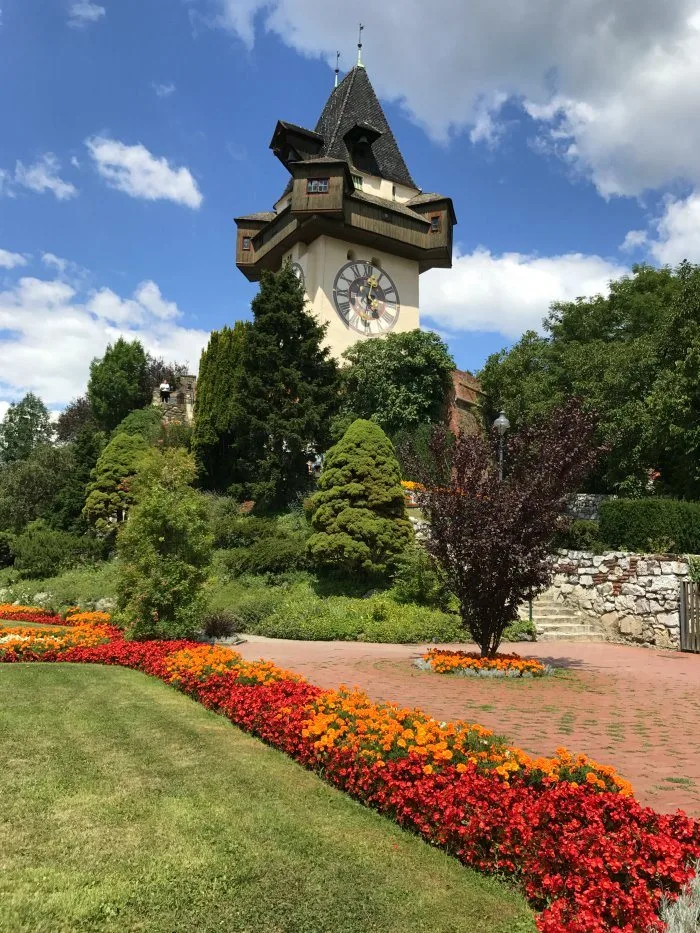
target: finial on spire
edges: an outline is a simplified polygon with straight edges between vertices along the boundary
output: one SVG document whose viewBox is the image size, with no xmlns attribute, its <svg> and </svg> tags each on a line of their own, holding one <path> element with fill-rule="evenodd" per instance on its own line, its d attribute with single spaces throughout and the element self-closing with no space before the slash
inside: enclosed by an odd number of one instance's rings
<svg viewBox="0 0 700 933">
<path fill-rule="evenodd" d="M 357 66 L 364 67 L 361 59 L 362 49 L 362 34 L 364 27 L 360 22 L 359 27 L 358 51 Z"/>
<path fill-rule="evenodd" d="M 340 53 L 341 52 L 337 51 L 336 56 L 335 79 L 335 87 L 339 86 L 338 85 L 339 75 L 339 67 Z"/>
</svg>

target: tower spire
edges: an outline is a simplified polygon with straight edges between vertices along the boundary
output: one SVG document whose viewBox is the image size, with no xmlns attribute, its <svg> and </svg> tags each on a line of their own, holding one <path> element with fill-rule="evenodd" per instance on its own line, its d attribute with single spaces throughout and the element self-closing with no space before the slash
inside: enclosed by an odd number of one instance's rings
<svg viewBox="0 0 700 933">
<path fill-rule="evenodd" d="M 359 25 L 359 36 L 357 48 L 358 48 L 357 65 L 360 67 L 364 67 L 361 59 L 363 42 L 362 44 L 362 34 L 364 27 L 361 22 Z"/>
<path fill-rule="evenodd" d="M 334 86 L 337 87 L 339 80 L 339 66 L 340 52 L 337 50 L 336 57 L 335 78 L 335 82 Z"/>
</svg>

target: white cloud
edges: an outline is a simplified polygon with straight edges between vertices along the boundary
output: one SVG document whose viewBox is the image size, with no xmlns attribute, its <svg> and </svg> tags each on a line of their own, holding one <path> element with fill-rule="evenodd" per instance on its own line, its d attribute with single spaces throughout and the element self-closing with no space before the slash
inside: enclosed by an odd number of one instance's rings
<svg viewBox="0 0 700 933">
<path fill-rule="evenodd" d="M 452 270 L 431 270 L 421 277 L 421 314 L 450 332 L 467 331 L 490 331 L 500 333 L 510 338 L 517 338 L 527 329 L 539 330 L 552 302 L 556 300 L 572 300 L 578 297 L 607 293 L 609 281 L 620 277 L 630 271 L 599 256 L 574 253 L 545 257 L 508 252 L 498 257 L 482 247 L 470 254 L 456 253 Z"/>
<path fill-rule="evenodd" d="M 235 33 L 249 49 L 255 43 L 255 30 L 271 30 L 300 53 L 334 62 L 337 47 L 345 52 L 344 61 L 353 60 L 348 22 L 366 21 L 363 56 L 377 90 L 384 98 L 402 101 L 408 113 L 436 139 L 447 139 L 452 132 L 470 131 L 473 140 L 492 142 L 500 130 L 499 117 L 504 102 L 524 107 L 539 124 L 539 131 L 558 155 L 589 175 L 603 195 L 634 195 L 680 178 L 700 183 L 700 121 L 697 115 L 697 88 L 700 81 L 700 0 L 502 0 L 498 3 L 463 4 L 457 0 L 385 0 L 349 0 L 340 16 L 328 15 L 328 0 L 195 0 L 203 10 L 216 14 L 212 22 Z"/>
<path fill-rule="evenodd" d="M 0 268 L 8 269 L 12 269 L 19 266 L 23 266 L 27 264 L 27 257 L 23 254 L 16 253 L 2 249 L 0 249 Z"/>
<path fill-rule="evenodd" d="M 59 200 L 66 200 L 76 196 L 78 192 L 77 188 L 71 183 L 64 180 L 59 176 L 60 166 L 59 159 L 52 153 L 47 153 L 32 165 L 27 167 L 21 161 L 17 161 L 13 181 L 15 185 L 21 186 L 38 193 L 51 192 Z M 6 184 L 11 184 L 8 173 L 5 173 Z"/>
<path fill-rule="evenodd" d="M 140 284 L 130 297 L 122 297 L 106 287 L 84 295 L 76 281 L 23 277 L 11 288 L 0 292 L 0 357 L 4 360 L 0 378 L 0 395 L 5 401 L 17 399 L 29 391 L 39 394 L 49 406 L 59 407 L 85 391 L 91 358 L 103 355 L 106 345 L 121 336 L 129 340 L 138 339 L 154 355 L 189 363 L 195 370 L 202 350 L 210 336 L 207 332 L 185 326 L 176 304 L 165 300 L 155 282 L 149 281 Z"/>
<path fill-rule="evenodd" d="M 623 242 L 619 247 L 622 252 L 627 252 L 632 253 L 646 246 L 648 242 L 648 233 L 644 230 L 632 230 L 627 233 Z"/>
<path fill-rule="evenodd" d="M 651 231 L 647 238 L 648 249 L 652 258 L 662 264 L 675 265 L 685 259 L 700 264 L 700 191 L 696 190 L 684 199 L 667 198 L 661 215 L 651 223 Z"/>
<path fill-rule="evenodd" d="M 155 94 L 160 98 L 170 97 L 176 90 L 174 83 L 153 83 L 153 87 Z"/>
<path fill-rule="evenodd" d="M 68 25 L 74 28 L 82 28 L 98 21 L 106 15 L 106 11 L 104 7 L 99 5 L 91 0 L 77 0 L 70 5 Z"/>
<path fill-rule="evenodd" d="M 86 139 L 86 145 L 99 173 L 111 187 L 124 192 L 133 197 L 148 200 L 168 200 L 195 209 L 200 207 L 203 197 L 189 169 L 171 166 L 167 159 L 154 157 L 142 144 L 129 146 L 119 141 L 100 137 Z"/>
</svg>

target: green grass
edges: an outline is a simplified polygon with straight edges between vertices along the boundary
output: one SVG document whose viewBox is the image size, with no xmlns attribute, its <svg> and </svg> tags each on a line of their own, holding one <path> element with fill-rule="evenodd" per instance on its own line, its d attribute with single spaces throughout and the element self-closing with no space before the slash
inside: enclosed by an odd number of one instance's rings
<svg viewBox="0 0 700 933">
<path fill-rule="evenodd" d="M 147 931 L 153 933 L 405 933 L 486 930 L 490 933 L 534 933 L 533 915 L 516 892 L 496 880 L 482 877 L 329 787 L 316 776 L 154 679 L 125 669 L 71 665 L 0 665 L 0 801 L 0 932 L 7 933 L 79 933 L 83 931 Z"/>
</svg>

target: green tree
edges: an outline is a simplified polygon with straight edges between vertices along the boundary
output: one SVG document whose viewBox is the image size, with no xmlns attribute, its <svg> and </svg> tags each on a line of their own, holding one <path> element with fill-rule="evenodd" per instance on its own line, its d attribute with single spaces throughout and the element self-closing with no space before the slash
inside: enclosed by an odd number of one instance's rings
<svg viewBox="0 0 700 933">
<path fill-rule="evenodd" d="M 0 528 L 18 533 L 28 524 L 38 519 L 43 519 L 54 528 L 67 528 L 70 524 L 70 518 L 64 514 L 63 493 L 73 481 L 76 465 L 72 445 L 56 447 L 44 445 L 34 449 L 26 459 L 13 461 L 0 471 Z M 79 514 L 82 504 L 82 499 L 77 509 Z"/>
<path fill-rule="evenodd" d="M 53 431 L 48 410 L 40 398 L 30 392 L 19 402 L 10 405 L 0 425 L 0 463 L 6 464 L 27 459 L 34 449 L 42 445 L 49 444 L 53 437 Z"/>
<path fill-rule="evenodd" d="M 692 427 L 700 421 L 692 403 L 688 409 L 679 382 L 684 360 L 691 360 L 698 335 L 691 318 L 699 312 L 692 295 L 698 280 L 698 268 L 685 265 L 676 270 L 636 266 L 632 275 L 611 283 L 610 295 L 554 303 L 545 322 L 544 337 L 528 331 L 514 347 L 490 357 L 479 375 L 488 399 L 487 417 L 491 419 L 504 408 L 515 430 L 552 411 L 570 397 L 580 398 L 586 410 L 595 411 L 599 420 L 598 438 L 608 449 L 589 482 L 590 489 L 635 496 L 645 494 L 650 467 L 660 469 L 666 493 L 700 496 L 700 480 L 692 469 L 689 484 L 680 477 L 693 454 Z M 686 386 L 692 386 L 692 363 Z M 668 445 L 672 435 L 678 443 Z"/>
<path fill-rule="evenodd" d="M 83 515 L 88 523 L 101 535 L 113 535 L 125 519 L 133 501 L 131 486 L 133 479 L 148 448 L 146 440 L 139 434 L 129 434 L 121 432 L 116 434 L 101 453 L 94 469 L 94 478 L 88 486 Z"/>
<path fill-rule="evenodd" d="M 75 440 L 80 432 L 87 427 L 98 431 L 89 400 L 86 396 L 82 396 L 69 403 L 59 416 L 56 422 L 56 437 L 59 442 L 70 442 Z"/>
<path fill-rule="evenodd" d="M 337 409 L 337 365 L 322 344 L 326 330 L 305 307 L 304 290 L 287 262 L 277 274 L 263 273 L 260 289 L 252 304 L 254 320 L 241 347 L 240 370 L 235 389 L 240 402 L 233 414 L 230 454 L 234 463 L 235 480 L 230 487 L 232 494 L 255 500 L 259 508 L 275 509 L 285 506 L 310 485 L 307 462 L 315 451 L 324 450 L 328 443 L 329 421 Z"/>
<path fill-rule="evenodd" d="M 361 340 L 342 354 L 350 365 L 341 371 L 343 380 L 343 415 L 375 421 L 391 436 L 402 430 L 411 430 L 424 423 L 437 423 L 444 420 L 448 395 L 452 386 L 451 374 L 455 368 L 454 361 L 444 341 L 436 333 L 417 330 L 390 334 L 383 340 Z"/>
<path fill-rule="evenodd" d="M 140 436 L 150 445 L 156 444 L 162 435 L 162 413 L 159 406 L 150 405 L 146 407 L 132 411 L 119 423 L 113 433 L 113 437 L 120 433 Z"/>
<path fill-rule="evenodd" d="M 153 388 L 149 380 L 149 364 L 147 354 L 139 341 L 128 342 L 121 337 L 112 345 L 107 346 L 103 359 L 94 359 L 91 364 L 87 395 L 93 414 L 100 428 L 106 431 L 112 431 L 131 410 L 142 408 L 150 401 Z"/>
<path fill-rule="evenodd" d="M 82 532 L 87 531 L 88 525 L 83 512 L 87 494 L 87 488 L 92 478 L 93 471 L 99 458 L 107 443 L 107 437 L 93 425 L 87 424 L 79 430 L 73 443 L 67 446 L 72 460 L 72 470 L 56 492 L 51 515 L 48 520 L 55 526 L 69 531 Z"/>
<path fill-rule="evenodd" d="M 236 459 L 232 452 L 235 438 L 232 430 L 242 417 L 239 387 L 240 373 L 243 346 L 251 324 L 237 321 L 233 328 L 225 327 L 220 331 L 212 331 L 208 345 L 202 353 L 197 384 L 196 413 L 192 439 L 192 447 L 198 467 L 200 483 L 206 489 L 225 492 L 238 478 Z"/>
<path fill-rule="evenodd" d="M 313 535 L 309 538 L 308 551 L 313 561 L 320 567 L 350 574 L 382 575 L 391 570 L 412 539 L 412 528 L 407 515 L 398 462 L 392 444 L 378 424 L 358 418 L 348 429 L 341 440 L 327 452 L 319 483 L 319 490 L 311 499 Z"/>
<path fill-rule="evenodd" d="M 129 519 L 118 534 L 118 619 L 131 638 L 142 640 L 152 638 L 180 638 L 192 636 L 199 629 L 203 610 L 203 586 L 211 553 L 211 539 L 208 526 L 208 507 L 203 496 L 191 488 L 195 475 L 195 464 L 192 455 L 179 448 L 161 452 L 152 450 L 143 460 L 135 482 L 136 502 Z"/>
</svg>

